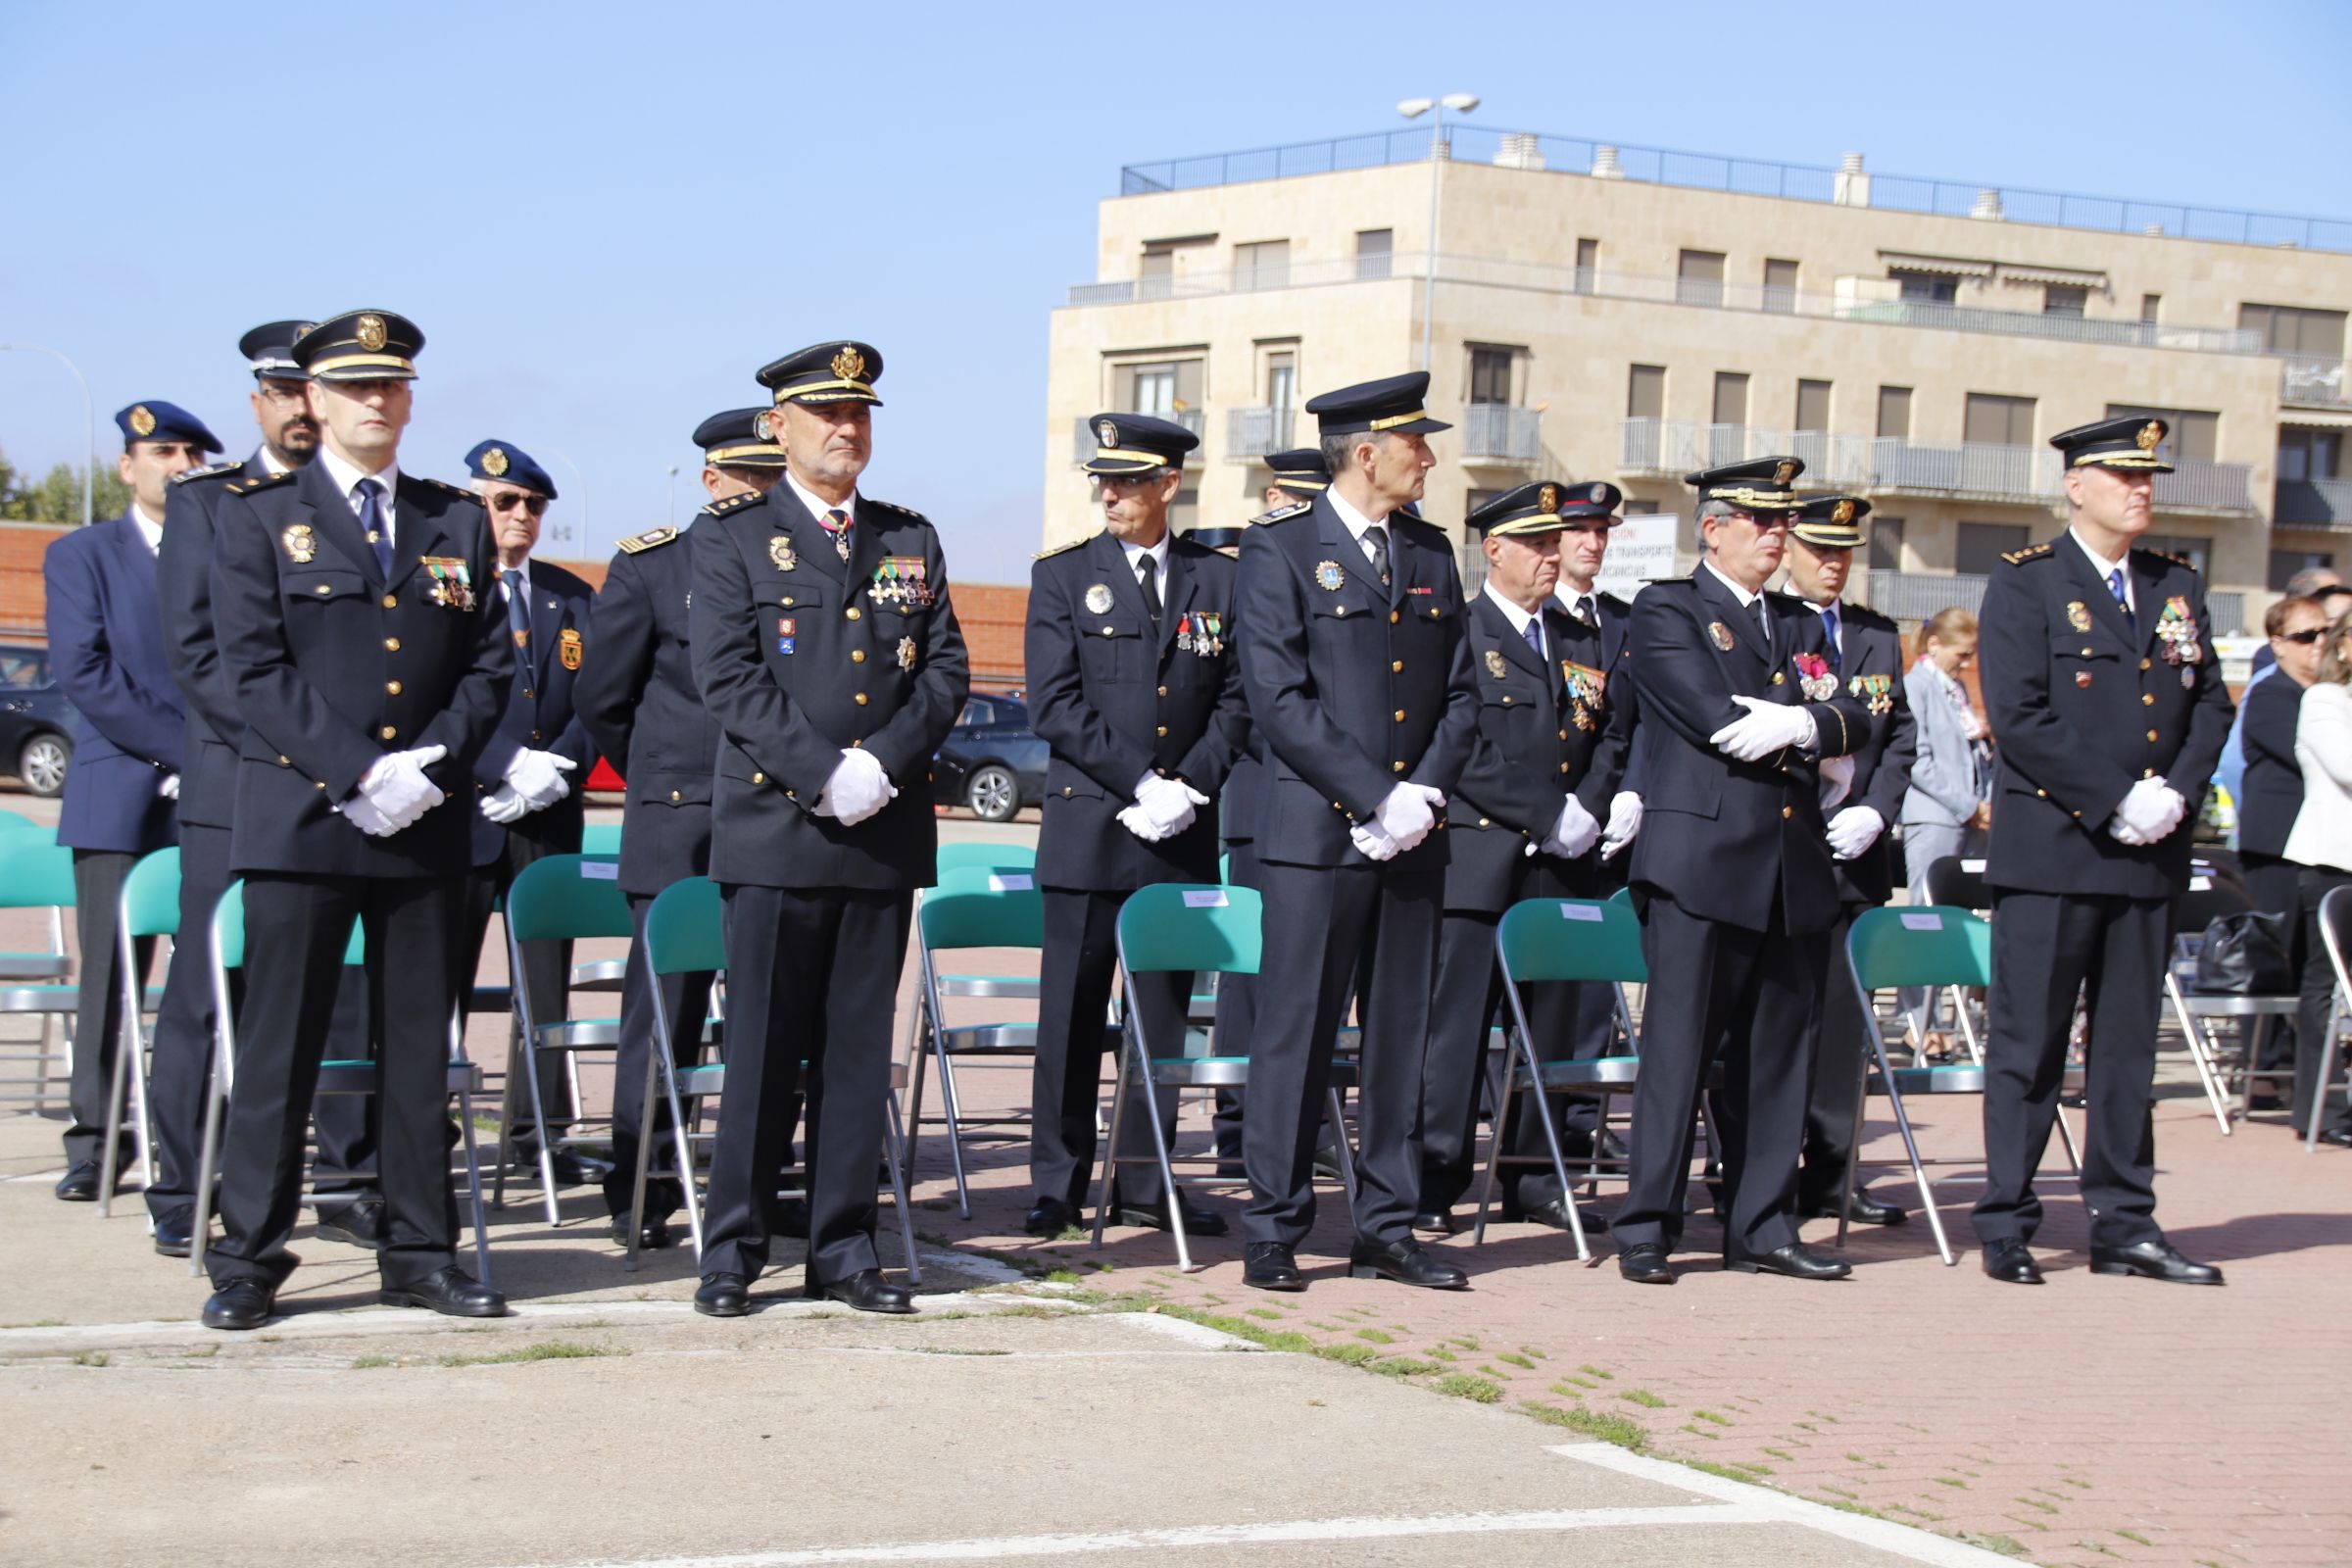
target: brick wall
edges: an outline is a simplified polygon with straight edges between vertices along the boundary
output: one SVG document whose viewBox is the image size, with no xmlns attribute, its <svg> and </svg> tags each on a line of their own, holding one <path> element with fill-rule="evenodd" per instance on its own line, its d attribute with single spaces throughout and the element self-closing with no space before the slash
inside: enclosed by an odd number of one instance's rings
<svg viewBox="0 0 2352 1568">
<path fill-rule="evenodd" d="M 958 621 L 968 647 L 973 687 L 988 690 L 1019 689 L 1025 684 L 1023 645 L 1028 588 L 1019 586 L 957 583 L 953 591 Z"/>
<path fill-rule="evenodd" d="M 49 524 L 0 522 L 0 636 L 45 640 L 45 591 L 41 572 L 42 559 L 49 544 L 70 530 Z"/>
</svg>

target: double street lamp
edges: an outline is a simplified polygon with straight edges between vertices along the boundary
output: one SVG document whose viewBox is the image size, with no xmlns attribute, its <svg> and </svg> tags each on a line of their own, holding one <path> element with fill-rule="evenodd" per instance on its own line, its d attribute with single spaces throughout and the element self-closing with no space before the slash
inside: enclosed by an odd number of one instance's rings
<svg viewBox="0 0 2352 1568">
<path fill-rule="evenodd" d="M 1408 121 L 1435 111 L 1430 153 L 1431 173 L 1428 232 L 1425 246 L 1424 329 L 1420 368 L 1430 370 L 1432 364 L 1434 323 L 1434 294 L 1437 261 L 1441 165 L 1447 153 L 1443 117 L 1448 109 L 1464 115 L 1477 109 L 1481 101 L 1476 94 L 1456 93 L 1437 98 L 1410 98 L 1397 103 L 1397 112 Z"/>
</svg>

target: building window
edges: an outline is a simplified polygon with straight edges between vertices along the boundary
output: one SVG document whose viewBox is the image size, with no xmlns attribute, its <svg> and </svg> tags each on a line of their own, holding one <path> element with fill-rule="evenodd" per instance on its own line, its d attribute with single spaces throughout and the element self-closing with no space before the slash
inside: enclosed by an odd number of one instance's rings
<svg viewBox="0 0 2352 1568">
<path fill-rule="evenodd" d="M 1711 422 L 1716 425 L 1744 426 L 1747 421 L 1747 400 L 1749 377 L 1746 373 L 1718 371 L 1715 376 Z"/>
<path fill-rule="evenodd" d="M 2081 318 L 2084 316 L 2088 294 L 2087 285 L 2044 284 L 2043 315 Z"/>
<path fill-rule="evenodd" d="M 2106 416 L 2112 419 L 2126 416 L 2163 419 L 2169 427 L 2168 435 L 2159 450 L 2168 460 L 2190 459 L 2205 462 L 2215 462 L 2219 414 L 2211 411 L 2191 411 L 2110 404 Z"/>
<path fill-rule="evenodd" d="M 2286 593 L 2290 581 L 2300 571 L 2315 568 L 2335 569 L 2334 557 L 2330 553 L 2274 549 L 2269 554 L 2268 589 L 2275 593 Z"/>
<path fill-rule="evenodd" d="M 1627 413 L 1630 418 L 1662 419 L 1666 373 L 1665 368 L 1645 365 L 1632 365 L 1629 375 Z"/>
<path fill-rule="evenodd" d="M 2142 323 L 2153 325 L 2159 321 L 2162 296 L 2154 293 L 2146 293 L 2141 296 L 2139 318 Z"/>
<path fill-rule="evenodd" d="M 1489 573 L 1489 564 L 1483 549 L 1483 536 L 1475 530 L 1466 529 L 1461 554 L 1461 573 L 1463 593 L 1472 597 L 1481 591 Z M 1503 492 L 1498 490 L 1471 488 L 1466 493 L 1463 515 L 1466 516 Z"/>
<path fill-rule="evenodd" d="M 1947 273 L 1913 271 L 1890 268 L 1890 277 L 1898 283 L 1900 299 L 1907 303 L 1950 305 L 1956 301 L 1959 278 Z"/>
<path fill-rule="evenodd" d="M 1768 312 L 1790 313 L 1795 310 L 1799 265 L 1794 260 L 1767 259 L 1764 263 L 1762 309 Z"/>
<path fill-rule="evenodd" d="M 2249 303 L 2240 306 L 2240 328 L 2260 332 L 2264 353 L 2341 359 L 2343 355 L 2346 312 Z"/>
<path fill-rule="evenodd" d="M 1832 383 L 1825 380 L 1800 379 L 1796 385 L 1794 428 L 1799 431 L 1827 431 L 1829 427 Z"/>
<path fill-rule="evenodd" d="M 1507 405 L 1512 403 L 1513 369 L 1519 351 L 1503 347 L 1472 346 L 1469 352 L 1469 384 L 1467 402 L 1473 405 Z"/>
<path fill-rule="evenodd" d="M 1385 279 L 1392 275 L 1394 237 L 1392 228 L 1357 231 L 1355 237 L 1356 278 L 1361 279 Z"/>
<path fill-rule="evenodd" d="M 1234 248 L 1234 286 L 1237 291 L 1287 287 L 1290 241 L 1284 240 L 1237 244 Z"/>
<path fill-rule="evenodd" d="M 1166 299 L 1172 294 L 1173 274 L 1173 248 L 1165 246 L 1147 247 L 1143 255 L 1137 292 L 1140 299 Z"/>
<path fill-rule="evenodd" d="M 2002 555 L 2024 549 L 2031 543 L 2031 527 L 2024 525 L 1964 522 L 1958 523 L 1954 569 L 1961 574 L 1984 576 L 1989 575 Z"/>
<path fill-rule="evenodd" d="M 2296 482 L 2337 478 L 2341 472 L 2342 432 L 2338 430 L 2289 426 L 2282 426 L 2279 431 L 2276 476 L 2279 481 Z"/>
<path fill-rule="evenodd" d="M 1679 256 L 1677 302 L 1681 304 L 1720 307 L 1724 301 L 1725 254 L 1683 249 Z"/>
<path fill-rule="evenodd" d="M 1122 411 L 1151 415 L 1199 427 L 1197 412 L 1189 421 L 1184 416 L 1200 408 L 1204 366 L 1200 359 L 1113 365 L 1113 405 Z"/>
<path fill-rule="evenodd" d="M 1573 288 L 1576 293 L 1591 294 L 1595 290 L 1599 248 L 1599 242 L 1592 238 L 1580 238 L 1577 243 L 1575 274 Z"/>
<path fill-rule="evenodd" d="M 1882 515 L 1874 513 L 1865 522 L 1866 568 L 1872 570 L 1903 570 L 1904 518 Z"/>
<path fill-rule="evenodd" d="M 1972 393 L 1966 395 L 1963 441 L 1968 444 L 2029 446 L 2033 443 L 2035 400 L 2029 398 Z"/>
<path fill-rule="evenodd" d="M 1876 434 L 1881 439 L 1908 440 L 1911 430 L 1912 387 L 1883 386 L 1879 390 Z"/>
</svg>

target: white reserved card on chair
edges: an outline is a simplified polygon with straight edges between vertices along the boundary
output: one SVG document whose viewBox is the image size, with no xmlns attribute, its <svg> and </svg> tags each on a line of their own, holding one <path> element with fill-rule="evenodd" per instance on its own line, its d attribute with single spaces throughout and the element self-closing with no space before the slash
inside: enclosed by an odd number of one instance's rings
<svg viewBox="0 0 2352 1568">
<path fill-rule="evenodd" d="M 1600 907 L 1594 905 L 1563 902 L 1559 906 L 1561 917 L 1570 920 L 1598 923 L 1604 918 Z"/>
<path fill-rule="evenodd" d="M 1230 906 L 1226 892 L 1222 889 L 1186 890 L 1182 895 L 1185 907 L 1217 907 Z"/>
</svg>

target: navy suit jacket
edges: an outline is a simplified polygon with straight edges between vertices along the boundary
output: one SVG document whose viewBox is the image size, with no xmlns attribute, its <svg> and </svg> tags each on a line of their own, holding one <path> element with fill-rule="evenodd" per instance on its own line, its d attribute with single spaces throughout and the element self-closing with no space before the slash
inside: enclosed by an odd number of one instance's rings
<svg viewBox="0 0 2352 1568">
<path fill-rule="evenodd" d="M 191 470 L 175 477 L 168 494 L 165 530 L 158 560 L 159 600 L 167 656 L 185 710 L 185 734 L 177 815 L 183 823 L 228 829 L 233 825 L 238 748 L 244 727 L 232 681 L 221 662 L 213 621 L 210 574 L 216 536 L 216 514 L 230 482 L 269 471 L 258 454 L 246 460 Z"/>
<path fill-rule="evenodd" d="M 1884 905 L 1900 880 L 1892 843 L 1892 829 L 1899 820 L 1917 752 L 1917 727 L 1907 698 L 1901 635 L 1895 621 L 1868 608 L 1841 602 L 1838 606 L 1843 650 L 1838 671 L 1845 693 L 1869 707 L 1862 682 L 1874 676 L 1887 678 L 1889 710 L 1873 717 L 1871 738 L 1852 754 L 1855 769 L 1850 791 L 1836 809 L 1864 806 L 1876 811 L 1886 826 L 1870 848 L 1850 861 L 1835 861 L 1841 901 L 1850 904 Z"/>
<path fill-rule="evenodd" d="M 181 771 L 185 724 L 159 622 L 157 563 L 128 512 L 61 537 L 48 548 L 43 563 L 52 667 L 60 687 L 78 711 L 75 748 L 64 794 L 57 842 L 77 849 L 143 854 L 177 843 L 176 809 L 158 790 L 165 776 Z"/>
<path fill-rule="evenodd" d="M 2239 808 L 2240 850 L 2254 854 L 2281 857 L 2304 799 L 2303 773 L 2294 749 L 2304 688 L 2281 672 L 2248 686 L 2242 699 L 2245 764 Z"/>
<path fill-rule="evenodd" d="M 585 783 L 598 752 L 575 709 L 574 687 L 587 656 L 586 636 L 595 593 L 582 578 L 561 567 L 535 560 L 528 564 L 527 593 L 531 628 L 527 647 L 516 651 L 516 670 L 500 723 L 474 764 L 473 860 L 477 866 L 496 860 L 510 832 L 561 853 L 577 853 L 583 831 Z M 551 752 L 576 764 L 564 778 L 570 790 L 561 801 L 503 826 L 479 814 L 478 798 L 498 788 L 514 757 L 523 749 Z M 494 586 L 490 592 L 506 614 L 504 594 Z"/>
</svg>

